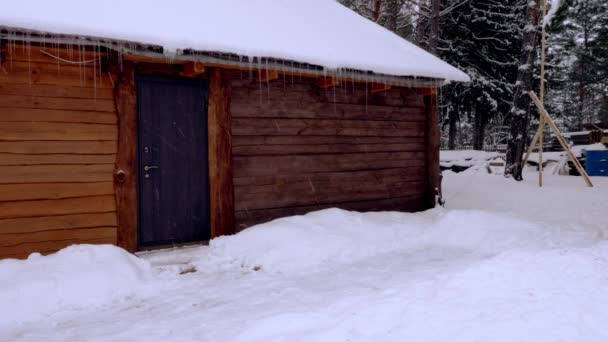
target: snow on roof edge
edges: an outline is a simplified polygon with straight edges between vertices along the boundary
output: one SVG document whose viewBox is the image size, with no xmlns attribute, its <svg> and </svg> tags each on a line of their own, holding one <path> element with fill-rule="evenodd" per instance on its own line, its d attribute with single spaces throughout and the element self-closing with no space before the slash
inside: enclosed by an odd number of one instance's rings
<svg viewBox="0 0 608 342">
<path fill-rule="evenodd" d="M 94 38 L 122 42 L 137 42 L 141 45 L 162 46 L 164 51 L 176 52 L 190 49 L 196 51 L 218 51 L 251 57 L 272 58 L 322 66 L 326 72 L 345 70 L 371 71 L 377 75 L 388 75 L 398 77 L 428 78 L 450 81 L 467 82 L 471 79 L 463 72 L 371 21 L 360 16 L 333 0 L 310 0 L 303 2 L 296 0 L 222 0 L 173 0 L 171 6 L 151 6 L 144 0 L 107 0 L 107 5 L 96 7 L 94 11 L 75 0 L 57 0 L 42 4 L 34 0 L 23 0 L 3 9 L 0 13 L 0 27 L 17 27 L 21 31 Z M 120 4 L 122 11 L 115 11 L 112 3 Z M 196 13 L 214 13 L 202 18 Z M 108 25 L 107 18 L 112 18 L 112 24 Z M 245 27 L 239 24 L 247 22 Z"/>
<path fill-rule="evenodd" d="M 172 51 L 164 52 L 163 47 L 157 45 L 126 41 L 109 38 L 86 36 L 79 36 L 29 30 L 18 28 L 11 28 L 0 26 L 0 40 L 20 41 L 34 43 L 51 43 L 71 45 L 69 44 L 101 47 L 120 52 L 162 59 L 169 61 L 175 60 L 194 61 L 229 66 L 237 66 L 255 69 L 259 68 L 282 71 L 300 72 L 304 74 L 323 76 L 332 76 L 356 80 L 383 83 L 402 86 L 411 86 L 438 87 L 448 84 L 452 81 L 441 78 L 418 76 L 402 76 L 376 73 L 371 71 L 352 69 L 340 69 L 334 70 L 318 65 L 297 61 L 283 60 L 272 57 L 258 56 L 252 57 L 239 55 L 231 52 L 215 51 L 194 51 L 187 49 L 180 51 Z M 211 56 L 214 55 L 232 55 L 242 60 L 237 61 Z M 12 35 L 19 34 L 22 39 L 4 34 L 3 30 L 10 31 Z M 246 61 L 250 58 L 256 61 L 250 63 Z M 163 52 L 155 52 L 151 50 L 158 50 Z M 275 62 L 267 62 L 271 59 Z"/>
</svg>

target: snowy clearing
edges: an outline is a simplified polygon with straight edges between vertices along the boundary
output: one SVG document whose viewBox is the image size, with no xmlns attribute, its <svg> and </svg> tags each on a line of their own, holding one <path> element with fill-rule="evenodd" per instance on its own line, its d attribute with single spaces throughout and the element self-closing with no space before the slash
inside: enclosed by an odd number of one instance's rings
<svg viewBox="0 0 608 342">
<path fill-rule="evenodd" d="M 443 183 L 448 207 L 417 214 L 387 213 L 360 214 L 333 209 L 282 219 L 252 228 L 237 235 L 213 240 L 209 247 L 195 247 L 145 253 L 139 261 L 112 247 L 74 246 L 48 258 L 36 256 L 27 261 L 0 261 L 0 275 L 2 279 L 0 341 L 128 341 L 142 337 L 150 341 L 547 341 L 608 341 L 605 319 L 608 315 L 608 249 L 606 221 L 608 178 L 593 177 L 596 188 L 586 188 L 580 177 L 547 176 L 544 189 L 537 188 L 535 174 L 528 172 L 521 184 L 474 168 L 459 174 L 447 172 Z M 105 285 L 113 281 L 115 292 L 109 293 Z M 93 298 L 106 297 L 105 304 Z"/>
</svg>

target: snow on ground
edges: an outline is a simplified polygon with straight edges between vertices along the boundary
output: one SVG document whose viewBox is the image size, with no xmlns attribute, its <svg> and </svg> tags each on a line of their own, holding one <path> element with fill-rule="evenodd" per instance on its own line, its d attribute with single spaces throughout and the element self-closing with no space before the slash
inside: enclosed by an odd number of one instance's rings
<svg viewBox="0 0 608 342">
<path fill-rule="evenodd" d="M 390 213 L 361 214 L 332 209 L 279 220 L 249 229 L 237 235 L 215 239 L 207 246 L 151 252 L 140 255 L 152 265 L 152 269 L 119 253 L 102 253 L 97 251 L 108 247 L 80 246 L 80 250 L 100 256 L 90 269 L 101 269 L 89 286 L 83 281 L 81 288 L 68 287 L 69 306 L 55 299 L 56 310 L 38 311 L 30 309 L 43 294 L 55 298 L 57 291 L 25 291 L 19 301 L 32 316 L 12 318 L 12 310 L 4 305 L 14 294 L 0 296 L 0 316 L 13 319 L 10 324 L 0 325 L 0 341 L 130 341 L 139 337 L 151 341 L 558 341 L 607 341 L 604 317 L 608 317 L 608 247 L 606 222 L 608 178 L 593 177 L 596 188 L 586 188 L 580 177 L 546 176 L 544 189 L 537 188 L 535 174 L 527 171 L 523 183 L 471 169 L 459 174 L 448 172 L 444 179 L 447 207 L 416 214 Z M 87 258 L 64 251 L 65 259 L 56 256 L 36 257 L 27 261 L 5 261 L 0 264 L 2 283 L 12 278 L 11 289 L 52 279 L 60 285 L 82 272 L 83 280 L 90 276 L 86 271 Z M 92 284 L 103 284 L 115 280 L 115 291 L 104 304 L 89 300 L 87 294 L 102 294 Z M 116 268 L 118 273 L 99 278 L 105 268 Z M 76 306 L 73 297 L 84 299 Z M 34 273 L 26 277 L 19 273 Z M 73 263 L 73 270 L 65 270 Z"/>
<path fill-rule="evenodd" d="M 504 154 L 497 152 L 489 152 L 473 150 L 462 150 L 458 151 L 441 151 L 440 156 L 440 163 L 442 167 L 450 168 L 454 165 L 464 167 L 468 167 L 482 163 L 496 158 Z"/>
</svg>

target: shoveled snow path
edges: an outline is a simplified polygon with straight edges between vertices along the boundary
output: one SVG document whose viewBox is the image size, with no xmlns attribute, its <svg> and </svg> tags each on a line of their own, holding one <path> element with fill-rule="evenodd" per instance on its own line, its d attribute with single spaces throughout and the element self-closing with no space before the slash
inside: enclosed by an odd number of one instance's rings
<svg viewBox="0 0 608 342">
<path fill-rule="evenodd" d="M 548 177 L 545 189 L 538 193 L 533 178 L 522 183 L 472 172 L 461 175 L 446 175 L 448 208 L 478 208 L 505 214 L 447 209 L 408 216 L 397 214 L 374 214 L 370 217 L 390 225 L 391 221 L 412 222 L 412 233 L 396 236 L 402 239 L 399 245 L 386 240 L 387 252 L 346 262 L 334 251 L 310 249 L 310 258 L 323 261 L 318 267 L 299 259 L 298 246 L 306 241 L 290 241 L 273 247 L 285 255 L 285 259 L 269 258 L 265 251 L 244 251 L 242 256 L 228 248 L 249 239 L 264 237 L 264 230 L 217 243 L 216 251 L 235 256 L 234 260 L 222 259 L 206 246 L 154 253 L 144 256 L 154 264 L 155 280 L 145 285 L 128 299 L 100 309 L 65 311 L 60 308 L 46 319 L 0 329 L 0 341 L 130 341 L 143 338 L 148 341 L 512 341 L 607 341 L 608 337 L 604 321 L 608 314 L 608 244 L 605 240 L 605 198 L 608 180 L 594 178 L 596 189 L 588 190 L 575 177 Z M 343 237 L 327 235 L 338 246 L 346 246 Z M 177 275 L 195 265 L 199 271 Z M 333 257 L 326 263 L 316 252 Z M 352 251 L 353 256 L 365 255 L 366 251 Z M 342 212 L 316 215 L 341 216 Z M 289 228 L 278 225 L 278 233 Z M 360 248 L 366 248 L 366 241 L 360 241 Z"/>
</svg>

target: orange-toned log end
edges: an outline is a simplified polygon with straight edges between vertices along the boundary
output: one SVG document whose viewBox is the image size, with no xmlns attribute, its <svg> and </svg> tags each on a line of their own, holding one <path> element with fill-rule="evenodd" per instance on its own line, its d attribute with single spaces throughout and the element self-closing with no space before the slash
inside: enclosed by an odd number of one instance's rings
<svg viewBox="0 0 608 342">
<path fill-rule="evenodd" d="M 330 77 L 320 77 L 318 81 L 320 87 L 323 88 L 328 88 L 336 86 L 338 84 L 338 80 L 336 78 Z"/>
<path fill-rule="evenodd" d="M 199 62 L 188 62 L 183 65 L 183 69 L 182 74 L 184 76 L 196 76 L 201 74 L 205 72 L 205 67 L 203 63 Z"/>
<path fill-rule="evenodd" d="M 259 81 L 266 82 L 278 79 L 279 75 L 278 71 L 274 70 L 270 70 L 264 69 L 263 70 L 259 70 L 257 74 L 257 77 Z"/>
<path fill-rule="evenodd" d="M 391 86 L 386 84 L 378 83 L 372 83 L 371 86 L 371 92 L 374 93 L 380 92 L 387 91 L 391 89 Z"/>
<path fill-rule="evenodd" d="M 434 95 L 438 93 L 437 88 L 416 88 L 416 92 L 418 95 L 425 96 Z"/>
</svg>

